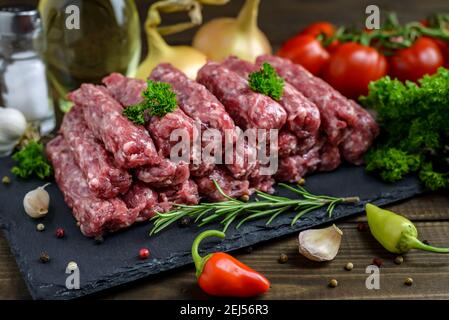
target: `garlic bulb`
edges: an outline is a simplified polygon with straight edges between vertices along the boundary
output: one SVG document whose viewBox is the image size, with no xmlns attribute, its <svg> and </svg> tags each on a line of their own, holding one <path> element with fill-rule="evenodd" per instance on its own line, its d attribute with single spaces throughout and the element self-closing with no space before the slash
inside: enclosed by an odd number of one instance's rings
<svg viewBox="0 0 449 320">
<path fill-rule="evenodd" d="M 244 60 L 254 62 L 257 56 L 265 54 L 270 54 L 272 51 L 270 43 L 264 33 L 259 29 L 257 24 L 258 10 L 260 0 L 246 0 L 245 4 L 237 18 L 222 18 L 211 20 L 199 29 L 193 40 L 193 46 L 204 53 L 210 59 L 216 61 L 221 61 L 231 55 L 234 55 Z"/>
<path fill-rule="evenodd" d="M 45 189 L 49 184 L 45 185 L 37 188 L 27 193 L 24 198 L 23 204 L 25 211 L 30 217 L 35 219 L 40 218 L 45 216 L 48 212 L 50 197 L 48 193 Z"/>
<path fill-rule="evenodd" d="M 334 259 L 337 254 L 340 247 L 342 237 L 343 233 L 337 226 L 333 225 L 331 227 L 320 229 L 308 230 L 304 231 L 299 234 L 299 251 L 302 255 L 311 260 L 316 261 L 329 261 Z"/>
<path fill-rule="evenodd" d="M 27 127 L 27 123 L 25 117 L 22 112 L 16 109 L 10 108 L 4 108 L 0 107 L 0 156 L 6 156 L 10 155 L 16 144 L 18 143 L 25 132 Z"/>
</svg>

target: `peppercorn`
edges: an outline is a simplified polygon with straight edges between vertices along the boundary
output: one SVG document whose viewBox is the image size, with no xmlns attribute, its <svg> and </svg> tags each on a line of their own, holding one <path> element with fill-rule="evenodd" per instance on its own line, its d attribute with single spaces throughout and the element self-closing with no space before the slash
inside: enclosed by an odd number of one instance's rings
<svg viewBox="0 0 449 320">
<path fill-rule="evenodd" d="M 6 185 L 10 184 L 11 183 L 11 179 L 7 176 L 4 176 L 2 179 L 2 183 Z"/>
<path fill-rule="evenodd" d="M 142 260 L 148 259 L 150 255 L 150 253 L 149 249 L 145 248 L 141 248 L 143 249 L 140 249 L 139 254 L 139 258 Z"/>
<path fill-rule="evenodd" d="M 360 232 L 364 232 L 368 230 L 369 228 L 368 224 L 365 222 L 358 222 L 357 226 L 357 230 Z"/>
<path fill-rule="evenodd" d="M 394 260 L 394 263 L 398 265 L 402 264 L 404 260 L 405 259 L 401 256 L 397 256 Z"/>
<path fill-rule="evenodd" d="M 331 279 L 329 282 L 328 286 L 332 288 L 334 288 L 338 286 L 338 281 L 335 279 Z"/>
<path fill-rule="evenodd" d="M 41 231 L 40 232 L 45 230 L 45 225 L 41 223 L 37 224 L 36 227 L 37 231 Z"/>
<path fill-rule="evenodd" d="M 185 216 L 180 220 L 179 225 L 182 229 L 183 228 L 190 226 L 192 223 L 192 219 L 190 217 L 186 216 Z"/>
<path fill-rule="evenodd" d="M 376 265 L 377 267 L 381 267 L 383 264 L 383 260 L 379 258 L 374 258 L 372 262 L 372 264 Z"/>
<path fill-rule="evenodd" d="M 39 258 L 40 262 L 44 263 L 48 263 L 50 260 L 50 256 L 47 254 L 49 253 L 43 252 L 41 253 Z"/>
<path fill-rule="evenodd" d="M 94 239 L 95 243 L 98 244 L 102 244 L 104 242 L 104 238 L 101 236 L 96 236 Z"/>
<path fill-rule="evenodd" d="M 278 262 L 281 264 L 283 264 L 287 262 L 288 260 L 288 256 L 286 254 L 282 253 L 281 253 L 278 259 Z"/>
<path fill-rule="evenodd" d="M 411 286 L 413 283 L 413 279 L 409 277 L 405 279 L 404 284 L 408 286 Z"/>
<path fill-rule="evenodd" d="M 248 195 L 244 195 L 240 197 L 240 200 L 245 202 L 249 201 L 250 197 Z"/>
<path fill-rule="evenodd" d="M 345 265 L 345 269 L 348 271 L 351 271 L 354 267 L 353 263 L 349 262 Z"/>
<path fill-rule="evenodd" d="M 63 228 L 57 228 L 55 232 L 56 237 L 59 238 L 63 238 L 65 236 L 65 232 Z"/>
<path fill-rule="evenodd" d="M 71 271 L 73 271 L 79 268 L 78 267 L 78 266 L 76 262 L 72 261 L 70 261 L 67 266 L 67 269 Z"/>
<path fill-rule="evenodd" d="M 306 180 L 302 178 L 299 180 L 298 180 L 297 184 L 301 186 L 304 186 L 306 182 Z"/>
</svg>

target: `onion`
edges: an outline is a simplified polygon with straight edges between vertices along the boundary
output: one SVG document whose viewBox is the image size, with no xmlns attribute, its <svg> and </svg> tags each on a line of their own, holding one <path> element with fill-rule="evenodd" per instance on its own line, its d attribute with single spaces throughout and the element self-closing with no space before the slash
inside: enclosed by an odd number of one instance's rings
<svg viewBox="0 0 449 320">
<path fill-rule="evenodd" d="M 221 61 L 231 55 L 233 55 L 247 61 L 254 62 L 257 56 L 264 54 L 271 54 L 272 51 L 270 43 L 264 33 L 259 29 L 257 24 L 258 10 L 260 0 L 246 0 L 245 4 L 236 19 L 232 18 L 221 18 L 212 20 L 200 28 L 194 37 L 193 42 L 193 46 L 206 54 L 209 59 L 217 61 Z"/>
<path fill-rule="evenodd" d="M 149 52 L 145 60 L 140 65 L 137 72 L 137 78 L 146 80 L 154 68 L 161 63 L 170 63 L 175 67 L 184 72 L 189 78 L 194 79 L 196 78 L 197 71 L 206 63 L 207 59 L 205 55 L 199 51 L 189 46 L 169 46 L 155 28 L 147 29 L 147 33 L 149 48 Z"/>
</svg>

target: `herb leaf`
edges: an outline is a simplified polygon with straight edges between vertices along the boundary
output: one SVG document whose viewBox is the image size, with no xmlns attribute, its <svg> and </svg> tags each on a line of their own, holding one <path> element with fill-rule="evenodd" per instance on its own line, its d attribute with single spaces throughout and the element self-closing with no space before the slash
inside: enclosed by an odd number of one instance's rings
<svg viewBox="0 0 449 320">
<path fill-rule="evenodd" d="M 393 148 L 384 148 L 380 147 L 380 148 L 373 149 L 368 152 L 365 159 L 367 163 L 366 168 L 367 171 L 378 171 L 383 180 L 390 182 L 394 182 L 403 179 L 408 173 L 417 171 L 421 164 L 421 157 L 418 155 L 411 155 L 404 151 Z"/>
<path fill-rule="evenodd" d="M 145 124 L 145 113 L 148 109 L 148 113 L 152 116 L 162 117 L 176 109 L 177 103 L 176 95 L 170 84 L 148 80 L 147 83 L 147 88 L 142 92 L 143 102 L 137 105 L 129 106 L 123 110 L 123 115 L 133 122 L 140 125 Z"/>
<path fill-rule="evenodd" d="M 447 124 L 449 120 L 449 70 L 440 67 L 437 73 L 430 76 L 424 76 L 418 83 L 408 82 L 404 83 L 387 77 L 370 83 L 368 96 L 360 98 L 361 103 L 365 106 L 375 110 L 381 129 L 381 134 L 376 145 L 366 154 L 367 171 L 377 171 L 383 180 L 391 182 L 404 178 L 407 174 L 418 172 L 421 180 L 427 188 L 434 190 L 449 187 L 449 128 Z"/>
<path fill-rule="evenodd" d="M 134 123 L 140 125 L 144 125 L 145 123 L 145 116 L 144 118 L 145 106 L 142 104 L 138 104 L 132 106 L 126 107 L 123 111 L 123 115 L 125 116 Z"/>
<path fill-rule="evenodd" d="M 249 75 L 249 86 L 253 91 L 261 93 L 270 97 L 277 101 L 280 100 L 283 94 L 284 86 L 284 79 L 279 76 L 276 72 L 274 68 L 268 63 L 264 63 L 260 71 L 254 72 Z"/>
<path fill-rule="evenodd" d="M 51 176 L 53 172 L 51 165 L 47 161 L 44 155 L 44 148 L 43 144 L 36 141 L 32 140 L 19 151 L 13 155 L 12 159 L 19 163 L 12 168 L 11 172 L 17 176 L 24 178 L 28 178 L 34 174 L 41 179 L 44 179 Z"/>
</svg>

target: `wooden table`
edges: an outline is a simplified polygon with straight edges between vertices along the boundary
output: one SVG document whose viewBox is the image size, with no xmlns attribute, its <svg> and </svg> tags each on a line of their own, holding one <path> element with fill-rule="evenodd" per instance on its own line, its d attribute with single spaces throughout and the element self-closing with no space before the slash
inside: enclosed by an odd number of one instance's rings
<svg viewBox="0 0 449 320">
<path fill-rule="evenodd" d="M 243 250 L 235 254 L 241 260 L 266 275 L 272 281 L 272 289 L 262 299 L 369 299 L 373 298 L 390 299 L 430 299 L 449 299 L 449 256 L 416 251 L 409 253 L 401 265 L 394 264 L 394 255 L 390 254 L 377 243 L 368 231 L 362 232 L 357 230 L 358 221 L 364 221 L 363 215 L 337 223 L 344 233 L 341 249 L 335 260 L 328 263 L 318 263 L 309 261 L 298 254 L 297 235 L 290 236 L 253 247 L 251 254 Z M 260 24 L 276 47 L 286 38 L 308 23 L 318 20 L 329 20 L 339 24 L 362 24 L 365 7 L 372 1 L 342 0 L 300 0 L 281 1 L 263 0 L 260 16 Z M 95 297 L 105 299 L 174 299 L 207 298 L 196 285 L 192 265 L 179 270 L 173 271 L 99 294 Z M 424 239 L 437 246 L 449 246 L 449 198 L 447 192 L 423 196 L 389 207 L 413 220 L 420 232 L 420 239 Z M 0 299 L 30 299 L 29 294 L 4 237 L 0 233 Z M 449 5 L 446 0 L 434 0 L 420 1 L 416 0 L 402 1 L 381 0 L 376 2 L 382 10 L 394 10 L 399 12 L 402 20 L 421 19 L 430 12 L 443 11 L 449 12 Z M 373 258 L 380 258 L 385 262 L 380 271 L 380 290 L 369 290 L 364 286 L 367 276 L 366 267 L 372 263 Z M 234 0 L 226 7 L 206 8 L 206 19 L 223 15 L 235 15 L 243 1 Z M 185 33 L 167 38 L 172 43 L 187 43 L 194 32 L 190 31 Z M 148 6 L 148 1 L 136 0 L 140 8 L 141 16 L 145 17 L 145 10 Z M 333 278 L 339 280 L 339 287 L 332 289 L 327 287 L 328 281 Z M 279 264 L 277 260 L 281 253 L 288 254 L 289 260 L 284 264 Z M 413 287 L 404 286 L 404 279 L 411 276 L 414 280 Z M 354 264 L 353 271 L 347 271 L 343 268 L 348 261 Z M 13 1 L 7 0 L 0 0 L 0 5 Z M 28 0 L 30 4 L 37 0 Z"/>
</svg>

